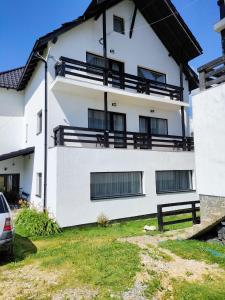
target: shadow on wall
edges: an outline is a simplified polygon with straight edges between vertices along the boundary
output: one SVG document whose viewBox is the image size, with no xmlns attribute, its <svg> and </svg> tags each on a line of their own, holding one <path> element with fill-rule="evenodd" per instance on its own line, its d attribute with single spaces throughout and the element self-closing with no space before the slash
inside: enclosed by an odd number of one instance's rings
<svg viewBox="0 0 225 300">
<path fill-rule="evenodd" d="M 31 154 L 31 155 L 25 157 L 24 160 L 24 169 L 23 186 L 23 192 L 29 194 L 29 198 L 31 198 L 32 194 L 33 177 L 34 163 L 34 158 L 35 154 Z"/>
<path fill-rule="evenodd" d="M 27 257 L 37 252 L 37 248 L 36 247 L 29 238 L 21 236 L 22 235 L 15 234 L 14 245 L 14 253 L 12 257 L 11 257 L 4 252 L 0 252 L 0 266 L 6 265 L 6 264 L 14 262 L 18 262 L 23 260 Z"/>
</svg>

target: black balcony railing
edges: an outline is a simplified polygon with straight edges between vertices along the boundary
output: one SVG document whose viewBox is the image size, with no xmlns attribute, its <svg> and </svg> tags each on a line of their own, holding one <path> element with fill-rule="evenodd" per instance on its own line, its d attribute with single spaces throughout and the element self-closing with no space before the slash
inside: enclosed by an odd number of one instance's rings
<svg viewBox="0 0 225 300">
<path fill-rule="evenodd" d="M 55 67 L 56 71 L 56 76 L 61 76 L 66 77 L 67 75 L 76 77 L 86 79 L 92 82 L 98 82 L 103 84 L 105 81 L 110 86 L 117 88 L 124 89 L 129 89 L 134 91 L 138 93 L 158 95 L 174 100 L 180 101 L 184 98 L 180 95 L 183 93 L 183 89 L 180 87 L 147 79 L 133 75 L 116 71 L 106 68 L 92 65 L 85 62 L 80 61 L 64 57 L 60 57 L 60 63 L 57 63 Z"/>
<path fill-rule="evenodd" d="M 65 126 L 58 126 L 54 131 L 55 146 L 72 146 L 75 144 L 81 144 L 88 147 L 88 143 L 92 147 L 96 147 L 107 148 L 111 147 L 118 148 L 148 149 L 159 148 L 169 148 L 174 150 L 194 151 L 194 142 L 192 137 L 185 137 L 170 135 L 164 135 L 150 134 L 135 132 L 112 131 L 98 130 L 92 129 L 79 127 Z"/>
<path fill-rule="evenodd" d="M 214 86 L 225 82 L 225 56 L 222 56 L 206 64 L 199 68 L 198 68 L 200 84 L 200 89 L 201 91 L 209 88 Z"/>
</svg>

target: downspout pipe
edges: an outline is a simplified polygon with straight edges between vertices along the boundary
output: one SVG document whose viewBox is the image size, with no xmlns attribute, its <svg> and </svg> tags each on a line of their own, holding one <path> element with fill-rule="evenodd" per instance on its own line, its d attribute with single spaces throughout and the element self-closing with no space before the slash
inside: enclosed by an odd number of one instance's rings
<svg viewBox="0 0 225 300">
<path fill-rule="evenodd" d="M 105 70 L 107 70 L 108 69 L 107 52 L 107 44 L 106 19 L 106 9 L 104 9 L 102 18 L 103 34 L 103 54 L 105 65 L 104 64 Z M 104 106 L 105 124 L 105 129 L 107 133 L 108 129 L 108 93 L 106 92 L 104 92 Z M 109 72 L 105 71 L 104 74 L 104 85 L 108 85 L 108 73 Z M 108 145 L 106 142 L 106 147 L 108 147 Z"/>
</svg>

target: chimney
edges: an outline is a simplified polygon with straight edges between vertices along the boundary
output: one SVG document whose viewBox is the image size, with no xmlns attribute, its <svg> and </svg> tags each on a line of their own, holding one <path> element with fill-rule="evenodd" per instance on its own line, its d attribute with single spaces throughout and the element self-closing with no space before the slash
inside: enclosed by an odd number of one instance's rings
<svg viewBox="0 0 225 300">
<path fill-rule="evenodd" d="M 221 36 L 222 48 L 223 55 L 225 55 L 225 0 L 218 0 L 217 3 L 220 9 L 220 20 L 219 22 L 215 24 L 214 29 L 216 32 L 220 33 Z"/>
</svg>

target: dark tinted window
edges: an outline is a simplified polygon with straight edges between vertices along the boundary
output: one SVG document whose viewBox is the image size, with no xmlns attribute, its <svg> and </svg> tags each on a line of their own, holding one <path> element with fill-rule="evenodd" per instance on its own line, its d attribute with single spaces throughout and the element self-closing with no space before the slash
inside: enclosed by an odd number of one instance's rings
<svg viewBox="0 0 225 300">
<path fill-rule="evenodd" d="M 189 191 L 193 189 L 192 182 L 192 171 L 186 170 L 179 170 L 177 171 L 157 171 L 156 174 L 156 185 L 157 193 L 178 192 Z"/>
<path fill-rule="evenodd" d="M 138 68 L 138 76 L 143 78 L 159 82 L 164 83 L 166 83 L 166 74 L 161 73 L 151 70 L 139 67 Z"/>
<path fill-rule="evenodd" d="M 4 199 L 0 194 L 0 214 L 6 213 L 9 212 L 8 209 L 8 207 L 7 207 Z"/>
<path fill-rule="evenodd" d="M 124 19 L 117 16 L 114 16 L 114 21 L 113 23 L 114 27 L 114 31 L 122 34 L 125 34 L 125 30 Z"/>
<path fill-rule="evenodd" d="M 116 172 L 114 173 L 91 173 L 91 199 L 103 199 L 119 197 L 125 197 L 135 195 L 142 195 L 143 191 L 142 186 L 142 172 Z"/>
</svg>

